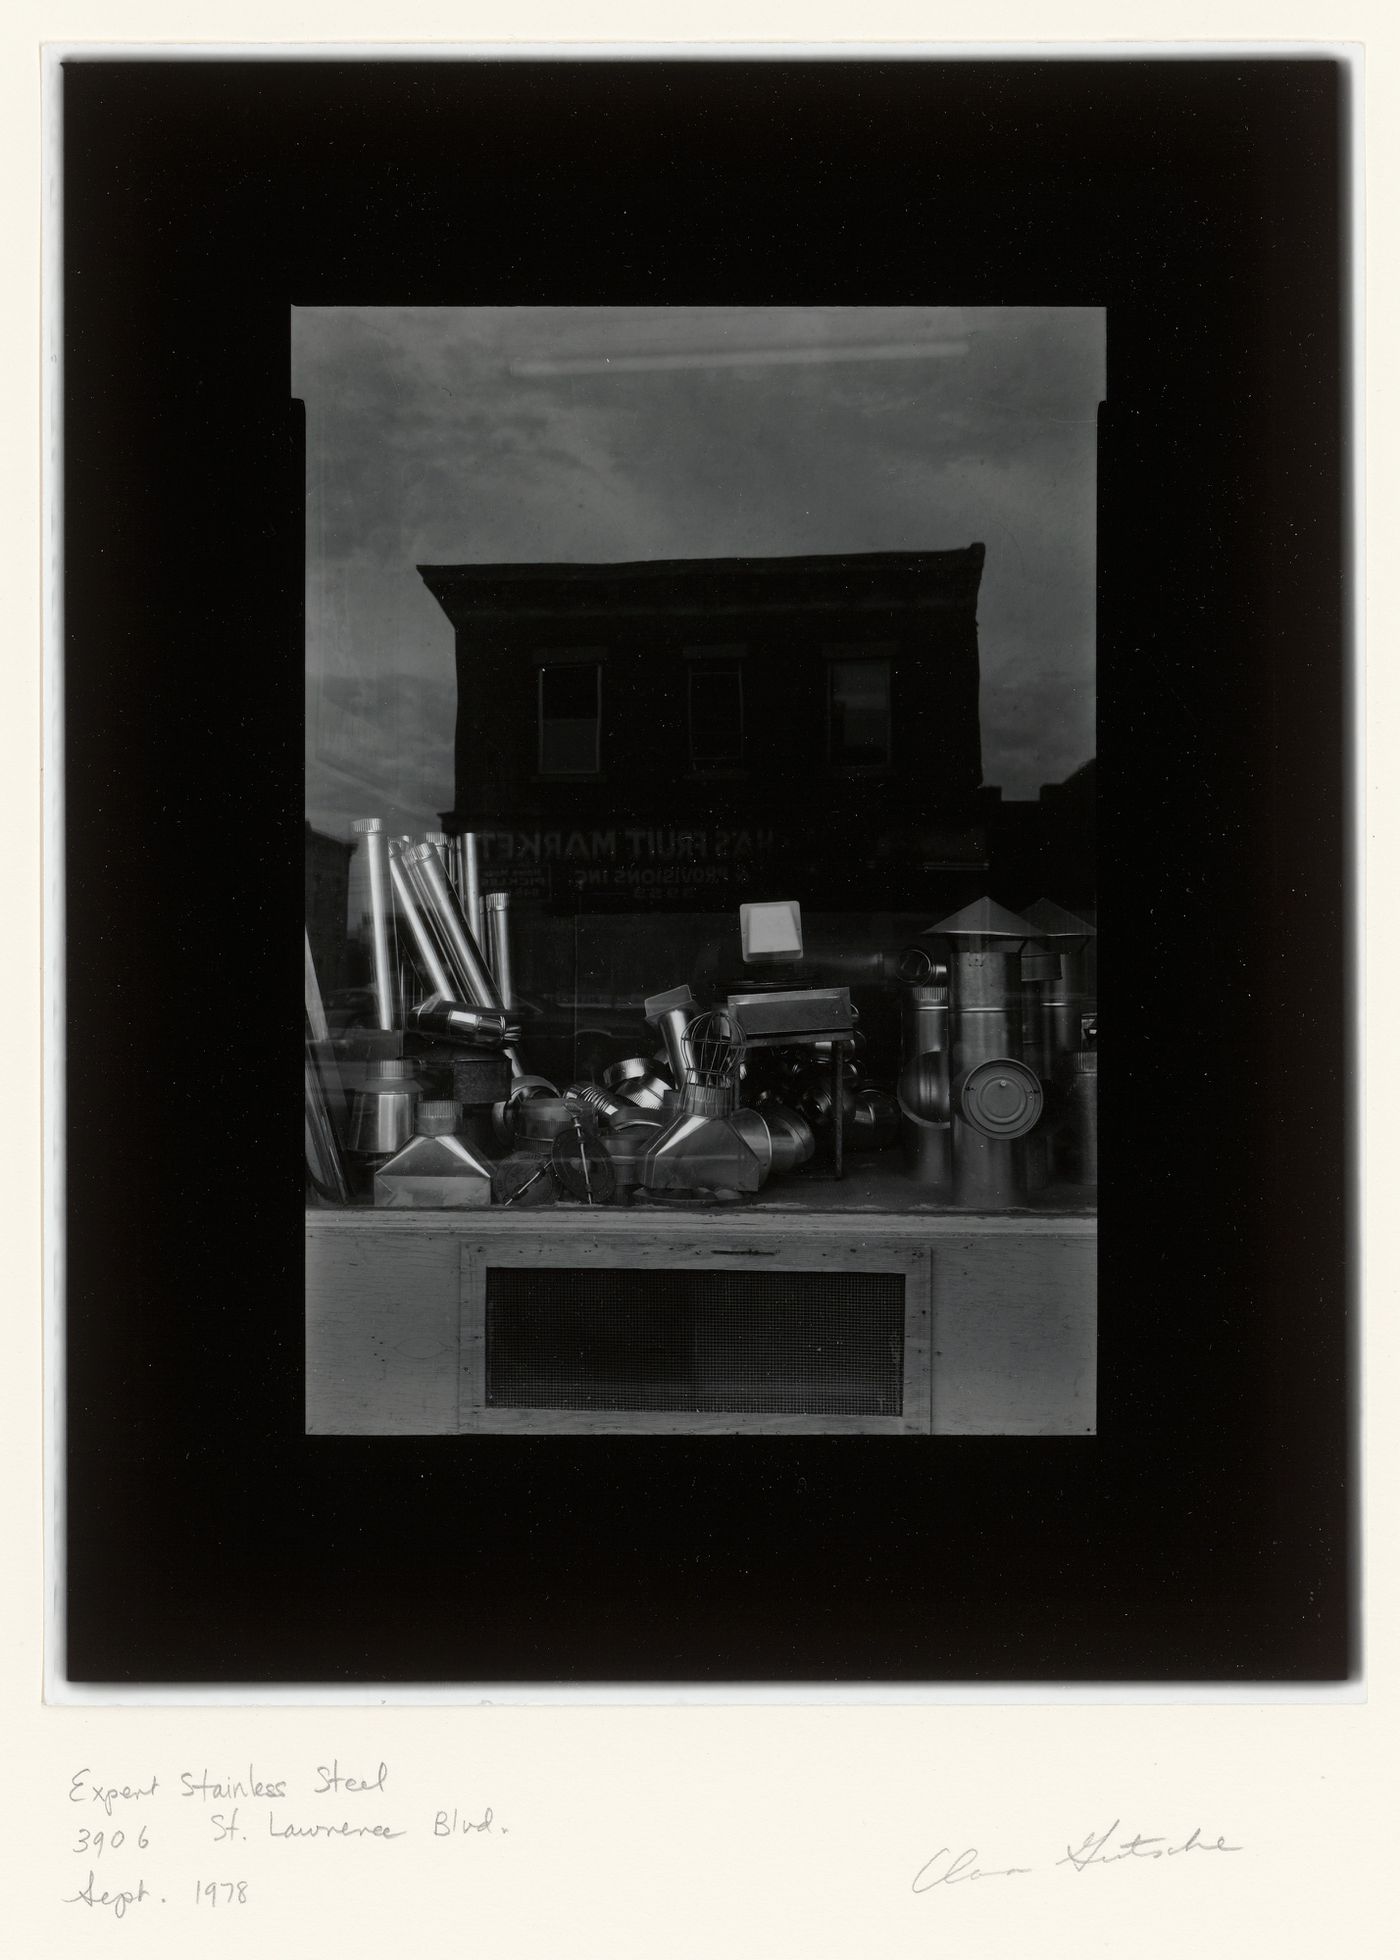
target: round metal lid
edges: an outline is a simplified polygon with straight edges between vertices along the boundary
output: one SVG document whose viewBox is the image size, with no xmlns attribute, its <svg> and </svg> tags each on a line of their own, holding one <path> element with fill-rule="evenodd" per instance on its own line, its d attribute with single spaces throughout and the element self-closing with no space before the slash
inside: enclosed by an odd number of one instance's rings
<svg viewBox="0 0 1400 1960">
<path fill-rule="evenodd" d="M 959 1114 L 973 1128 L 987 1137 L 1010 1140 L 1026 1135 L 1037 1124 L 1043 1108 L 1044 1096 L 1039 1079 L 1031 1068 L 1012 1058 L 998 1058 L 978 1064 L 964 1075 L 957 1086 L 956 1099 Z"/>
</svg>

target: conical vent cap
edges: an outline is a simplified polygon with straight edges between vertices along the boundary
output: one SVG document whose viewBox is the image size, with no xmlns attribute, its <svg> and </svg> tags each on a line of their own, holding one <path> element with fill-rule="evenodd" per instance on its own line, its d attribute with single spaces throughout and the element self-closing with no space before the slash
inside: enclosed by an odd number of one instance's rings
<svg viewBox="0 0 1400 1960">
<path fill-rule="evenodd" d="M 1042 897 L 1026 910 L 1025 917 L 1036 930 L 1036 936 L 1042 939 L 1061 938 L 1077 938 L 1084 940 L 1096 936 L 1096 927 L 1053 901 Z"/>
<path fill-rule="evenodd" d="M 1025 941 L 1038 937 L 1035 929 L 1026 919 L 1007 910 L 988 897 L 984 897 L 926 930 L 924 936 L 998 938 Z"/>
</svg>

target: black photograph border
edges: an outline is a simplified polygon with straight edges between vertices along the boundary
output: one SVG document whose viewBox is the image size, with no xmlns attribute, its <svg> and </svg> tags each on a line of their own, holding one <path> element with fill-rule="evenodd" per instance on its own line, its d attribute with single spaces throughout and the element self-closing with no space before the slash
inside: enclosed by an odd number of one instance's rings
<svg viewBox="0 0 1400 1960">
<path fill-rule="evenodd" d="M 1355 1673 L 1354 1070 L 1348 185 L 1351 71 L 1338 58 L 1225 56 L 1194 59 L 66 59 L 62 71 L 66 992 L 65 1676 L 102 1684 L 1328 1682 Z M 1098 682 L 1103 1044 L 1098 1436 L 1084 1439 L 309 1439 L 303 1432 L 303 1208 L 298 1091 L 303 733 L 303 438 L 289 383 L 291 306 L 351 304 L 1105 305 L 1109 396 L 1100 417 Z"/>
</svg>

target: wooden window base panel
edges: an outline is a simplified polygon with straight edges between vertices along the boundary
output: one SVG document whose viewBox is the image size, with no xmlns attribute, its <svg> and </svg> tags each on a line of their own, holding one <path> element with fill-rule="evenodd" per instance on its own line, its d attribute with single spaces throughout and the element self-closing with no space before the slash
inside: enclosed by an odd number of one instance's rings
<svg viewBox="0 0 1400 1960">
<path fill-rule="evenodd" d="M 1096 1228 L 1092 1217 L 850 1215 L 702 1215 L 675 1221 L 616 1213 L 594 1220 L 557 1209 L 523 1219 L 493 1216 L 327 1211 L 307 1214 L 306 1423 L 310 1435 L 447 1434 L 707 1435 L 1092 1436 L 1095 1430 Z M 900 1281 L 903 1310 L 897 1412 L 502 1406 L 493 1399 L 489 1368 L 488 1277 L 491 1273 L 549 1273 L 759 1273 L 836 1278 L 843 1274 L 886 1274 Z M 711 1357 L 705 1400 L 723 1399 L 727 1363 Z M 831 1400 L 831 1367 L 822 1362 L 814 1401 Z M 731 1372 L 753 1398 L 754 1374 L 739 1361 Z M 677 1289 L 658 1285 L 659 1310 L 674 1312 Z M 789 1310 L 804 1297 L 801 1283 L 779 1291 Z M 594 1399 L 607 1399 L 606 1375 L 593 1382 Z M 734 1292 L 765 1297 L 745 1281 Z M 821 1295 L 840 1304 L 840 1286 Z M 647 1295 L 630 1281 L 633 1301 Z"/>
</svg>

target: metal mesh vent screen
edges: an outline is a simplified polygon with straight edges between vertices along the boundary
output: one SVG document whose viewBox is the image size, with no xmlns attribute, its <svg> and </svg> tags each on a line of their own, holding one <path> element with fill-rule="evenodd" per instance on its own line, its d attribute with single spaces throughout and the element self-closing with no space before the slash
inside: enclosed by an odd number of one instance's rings
<svg viewBox="0 0 1400 1960">
<path fill-rule="evenodd" d="M 486 1275 L 486 1402 L 493 1407 L 612 1411 L 900 1415 L 903 1406 L 904 1278 L 902 1274 L 627 1270 L 588 1268 L 489 1268 Z"/>
</svg>

